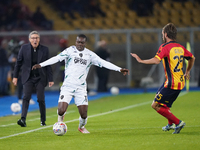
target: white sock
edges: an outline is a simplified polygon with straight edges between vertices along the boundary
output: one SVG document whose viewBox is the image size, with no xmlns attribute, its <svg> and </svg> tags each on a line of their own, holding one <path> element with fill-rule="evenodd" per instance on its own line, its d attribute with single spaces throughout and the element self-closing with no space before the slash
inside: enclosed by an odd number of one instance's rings
<svg viewBox="0 0 200 150">
<path fill-rule="evenodd" d="M 79 128 L 80 128 L 84 127 L 87 123 L 87 119 L 88 118 L 84 119 L 80 117 L 79 118 Z"/>
<path fill-rule="evenodd" d="M 58 122 L 63 122 L 64 118 L 64 116 L 59 116 L 58 114 Z"/>
<path fill-rule="evenodd" d="M 62 116 L 58 115 L 58 123 L 59 122 L 63 122 L 65 114 L 67 113 L 65 112 Z M 57 109 L 57 114 L 58 114 L 58 110 Z"/>
</svg>

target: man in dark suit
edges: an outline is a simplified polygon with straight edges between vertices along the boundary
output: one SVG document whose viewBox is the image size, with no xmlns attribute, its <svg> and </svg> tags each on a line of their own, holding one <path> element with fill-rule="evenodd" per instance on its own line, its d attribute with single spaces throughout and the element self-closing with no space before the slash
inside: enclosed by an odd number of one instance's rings
<svg viewBox="0 0 200 150">
<path fill-rule="evenodd" d="M 26 127 L 26 118 L 29 106 L 29 102 L 34 88 L 36 89 L 37 99 L 38 104 L 39 102 L 39 106 L 41 117 L 41 126 L 45 126 L 46 116 L 45 96 L 44 94 L 45 88 L 48 82 L 49 82 L 49 87 L 50 87 L 54 84 L 51 66 L 49 66 L 36 70 L 32 70 L 32 66 L 48 59 L 49 55 L 49 51 L 47 47 L 40 44 L 40 36 L 38 32 L 36 31 L 32 31 L 29 35 L 29 39 L 30 43 L 26 44 L 23 45 L 20 50 L 18 56 L 15 66 L 14 72 L 13 75 L 13 81 L 14 85 L 17 85 L 18 76 L 21 68 L 21 75 L 23 87 L 23 94 L 24 92 L 22 107 L 21 119 L 19 119 L 17 123 L 22 127 Z"/>
</svg>

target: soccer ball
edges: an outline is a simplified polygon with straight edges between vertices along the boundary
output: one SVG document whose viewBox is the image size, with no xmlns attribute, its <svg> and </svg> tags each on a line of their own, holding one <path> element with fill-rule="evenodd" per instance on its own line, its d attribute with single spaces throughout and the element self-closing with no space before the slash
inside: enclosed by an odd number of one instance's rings
<svg viewBox="0 0 200 150">
<path fill-rule="evenodd" d="M 10 109 L 11 107 L 11 111 L 15 113 L 18 112 L 22 111 L 21 110 L 21 107 L 19 103 L 12 103 Z"/>
<path fill-rule="evenodd" d="M 119 88 L 117 87 L 113 87 L 110 89 L 111 93 L 111 94 L 116 95 L 120 94 L 119 93 Z"/>
<path fill-rule="evenodd" d="M 53 130 L 54 134 L 58 135 L 59 136 L 64 135 L 67 131 L 67 125 L 63 122 L 56 122 L 53 126 Z"/>
</svg>

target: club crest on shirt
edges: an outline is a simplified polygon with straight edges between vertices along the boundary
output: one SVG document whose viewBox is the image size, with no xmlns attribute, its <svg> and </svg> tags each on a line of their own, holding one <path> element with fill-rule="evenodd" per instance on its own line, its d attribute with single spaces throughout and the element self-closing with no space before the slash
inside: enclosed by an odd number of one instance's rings
<svg viewBox="0 0 200 150">
<path fill-rule="evenodd" d="M 63 99 L 64 97 L 64 95 L 62 95 L 61 94 L 60 99 Z"/>
<path fill-rule="evenodd" d="M 161 51 L 160 49 L 157 53 L 157 54 L 161 53 Z"/>
<path fill-rule="evenodd" d="M 82 57 L 84 55 L 81 53 L 79 53 L 79 56 Z"/>
</svg>

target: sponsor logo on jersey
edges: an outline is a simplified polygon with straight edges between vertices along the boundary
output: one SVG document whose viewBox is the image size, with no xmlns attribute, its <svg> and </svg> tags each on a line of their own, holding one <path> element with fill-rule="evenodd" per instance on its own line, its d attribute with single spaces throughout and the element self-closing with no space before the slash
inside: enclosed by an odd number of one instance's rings
<svg viewBox="0 0 200 150">
<path fill-rule="evenodd" d="M 74 62 L 75 64 L 79 63 L 85 65 L 87 65 L 87 61 L 88 60 L 77 57 L 75 57 Z"/>
</svg>

